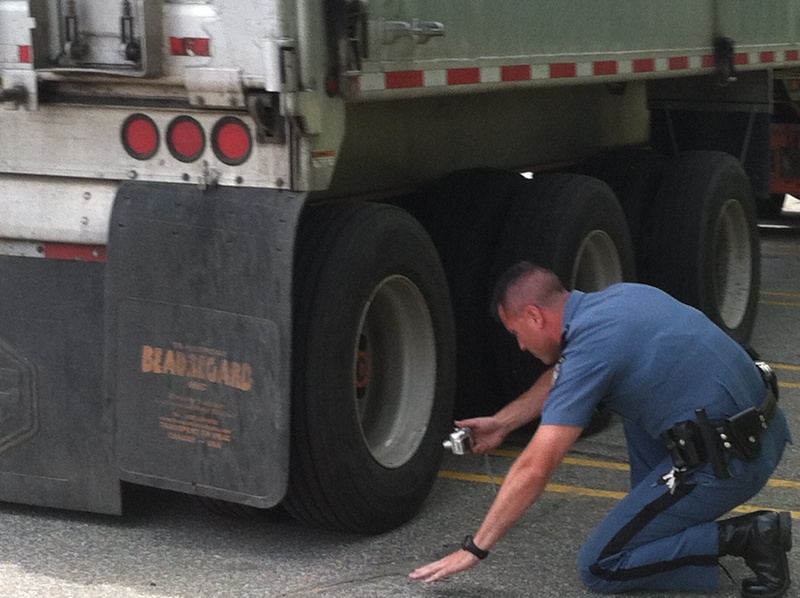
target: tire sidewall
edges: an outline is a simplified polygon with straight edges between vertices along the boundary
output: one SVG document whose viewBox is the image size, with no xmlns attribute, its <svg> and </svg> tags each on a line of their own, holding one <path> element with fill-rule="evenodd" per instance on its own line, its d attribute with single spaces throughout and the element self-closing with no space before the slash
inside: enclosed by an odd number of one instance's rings
<svg viewBox="0 0 800 598">
<path fill-rule="evenodd" d="M 636 277 L 636 270 L 633 246 L 626 224 L 626 219 L 611 189 L 599 180 L 589 180 L 571 204 L 563 207 L 560 230 L 553 258 L 553 269 L 559 275 L 567 287 L 571 286 L 573 272 L 575 267 L 579 249 L 589 234 L 595 231 L 603 231 L 610 236 L 616 247 L 622 273 L 622 281 L 633 281 Z"/>
<path fill-rule="evenodd" d="M 753 326 L 756 314 L 758 294 L 758 281 L 760 274 L 760 255 L 758 237 L 756 209 L 750 185 L 746 175 L 736 163 L 729 161 L 723 167 L 718 169 L 710 183 L 708 194 L 709 198 L 703 210 L 701 236 L 705 241 L 698 244 L 700 259 L 697 284 L 701 309 L 720 327 L 730 336 L 741 342 L 746 341 Z M 716 296 L 714 285 L 714 272 L 717 262 L 715 235 L 718 218 L 723 207 L 730 200 L 736 200 L 746 216 L 750 245 L 750 287 L 748 293 L 748 306 L 739 324 L 734 328 L 729 328 L 724 322 Z"/>
<path fill-rule="evenodd" d="M 369 511 L 375 508 L 403 511 L 420 502 L 418 498 L 428 492 L 442 454 L 441 442 L 448 430 L 452 408 L 452 347 L 453 329 L 446 283 L 434 248 L 421 227 L 406 213 L 398 209 L 383 206 L 366 208 L 358 217 L 358 235 L 344 233 L 328 248 L 327 265 L 316 284 L 319 295 L 312 300 L 309 316 L 314 325 L 307 330 L 305 364 L 326 364 L 312 371 L 305 371 L 306 413 L 309 446 L 299 448 L 311 452 L 322 487 L 340 494 L 332 503 L 351 505 L 369 519 Z M 389 276 L 404 276 L 416 285 L 428 305 L 435 336 L 437 358 L 435 395 L 428 427 L 414 456 L 407 463 L 389 470 L 374 459 L 361 433 L 356 407 L 354 383 L 354 359 L 363 312 L 375 289 Z M 375 521 L 368 526 L 381 525 Z"/>
<path fill-rule="evenodd" d="M 688 151 L 673 157 L 665 169 L 665 175 L 651 216 L 647 263 L 644 273 L 645 282 L 662 289 L 680 301 L 699 309 L 735 340 L 743 343 L 749 338 L 756 316 L 760 270 L 760 253 L 754 201 L 748 177 L 735 157 L 721 152 L 703 151 Z M 717 258 L 714 234 L 720 211 L 728 199 L 735 199 L 743 209 L 748 227 L 751 253 L 750 270 L 750 285 L 747 309 L 738 326 L 732 329 L 723 322 L 714 289 L 713 276 Z"/>
</svg>

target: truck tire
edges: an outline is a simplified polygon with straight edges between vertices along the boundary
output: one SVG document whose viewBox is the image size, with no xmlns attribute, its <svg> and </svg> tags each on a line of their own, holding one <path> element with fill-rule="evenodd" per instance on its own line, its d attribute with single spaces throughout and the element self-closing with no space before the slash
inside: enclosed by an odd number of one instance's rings
<svg viewBox="0 0 800 598">
<path fill-rule="evenodd" d="M 567 288 L 588 291 L 600 290 L 614 283 L 635 280 L 634 253 L 624 214 L 611 189 L 600 180 L 589 176 L 573 174 L 541 174 L 534 177 L 509 211 L 504 235 L 495 260 L 495 281 L 508 267 L 521 260 L 529 260 L 554 270 Z M 498 321 L 492 327 L 492 345 L 498 373 L 506 391 L 505 401 L 511 400 L 530 387 L 546 367 L 528 353 L 521 352 L 513 339 Z"/>
<path fill-rule="evenodd" d="M 648 211 L 651 207 L 660 186 L 665 160 L 663 155 L 647 148 L 628 147 L 609 151 L 588 162 L 581 172 L 599 179 L 608 184 L 616 196 L 625 215 L 634 250 L 637 272 L 642 269 L 646 253 L 647 224 L 650 220 Z"/>
<path fill-rule="evenodd" d="M 406 206 L 427 230 L 438 250 L 447 276 L 454 313 L 456 339 L 456 402 L 454 415 L 461 419 L 487 414 L 487 405 L 499 404 L 499 386 L 489 352 L 489 322 L 486 299 L 490 293 L 490 279 L 496 247 L 504 226 L 508 205 L 527 181 L 520 175 L 514 172 L 488 168 L 477 168 L 456 172 L 432 183 L 410 199 Z"/>
<path fill-rule="evenodd" d="M 442 442 L 451 427 L 454 380 L 454 333 L 447 283 L 435 248 L 422 226 L 406 212 L 396 207 L 375 204 L 311 207 L 300 224 L 295 272 L 295 307 L 293 341 L 292 436 L 289 489 L 283 504 L 294 517 L 314 525 L 356 533 L 371 534 L 393 529 L 416 514 L 433 485 L 442 455 Z"/>
<path fill-rule="evenodd" d="M 746 343 L 754 326 L 759 291 L 760 253 L 755 204 L 749 181 L 740 163 L 732 156 L 723 152 L 693 151 L 677 155 L 667 165 L 661 187 L 653 208 L 648 257 L 643 280 L 666 291 L 679 300 L 699 309 L 737 341 Z"/>
</svg>

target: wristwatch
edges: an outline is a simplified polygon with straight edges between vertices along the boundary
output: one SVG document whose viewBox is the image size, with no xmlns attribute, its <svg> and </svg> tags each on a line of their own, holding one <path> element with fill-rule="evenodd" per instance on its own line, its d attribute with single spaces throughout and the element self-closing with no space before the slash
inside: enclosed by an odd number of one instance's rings
<svg viewBox="0 0 800 598">
<path fill-rule="evenodd" d="M 464 539 L 461 545 L 461 548 L 469 552 L 481 560 L 485 559 L 489 555 L 489 551 L 479 548 L 474 542 L 473 535 L 467 535 Z"/>
</svg>

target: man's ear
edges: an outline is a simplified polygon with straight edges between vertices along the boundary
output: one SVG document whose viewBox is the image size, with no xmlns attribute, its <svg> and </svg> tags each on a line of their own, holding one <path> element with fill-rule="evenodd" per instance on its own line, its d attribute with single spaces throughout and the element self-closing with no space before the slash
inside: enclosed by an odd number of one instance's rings
<svg viewBox="0 0 800 598">
<path fill-rule="evenodd" d="M 526 317 L 530 319 L 537 327 L 541 328 L 544 324 L 544 315 L 542 311 L 538 306 L 532 305 L 527 305 L 524 309 L 524 313 Z"/>
</svg>

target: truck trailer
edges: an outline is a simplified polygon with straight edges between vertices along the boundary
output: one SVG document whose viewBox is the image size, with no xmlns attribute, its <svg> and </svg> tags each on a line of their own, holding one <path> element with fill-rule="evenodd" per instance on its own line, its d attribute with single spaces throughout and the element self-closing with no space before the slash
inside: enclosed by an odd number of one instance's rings
<svg viewBox="0 0 800 598">
<path fill-rule="evenodd" d="M 218 509 L 263 511 L 280 507 L 308 524 L 372 534 L 398 526 L 419 512 L 434 482 L 453 416 L 488 414 L 514 397 L 543 371 L 488 314 L 489 293 L 500 272 L 520 258 L 553 268 L 569 288 L 593 291 L 623 280 L 649 283 L 700 309 L 736 339 L 746 341 L 753 327 L 759 292 L 759 247 L 755 207 L 772 196 L 772 125 L 777 87 L 788 89 L 800 66 L 800 2 L 792 0 L 467 0 L 0 0 L 0 501 L 121 514 L 127 489 L 142 485 L 194 495 Z"/>
</svg>

